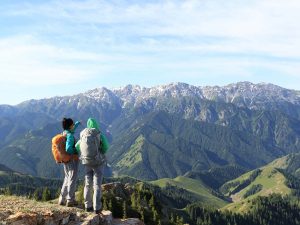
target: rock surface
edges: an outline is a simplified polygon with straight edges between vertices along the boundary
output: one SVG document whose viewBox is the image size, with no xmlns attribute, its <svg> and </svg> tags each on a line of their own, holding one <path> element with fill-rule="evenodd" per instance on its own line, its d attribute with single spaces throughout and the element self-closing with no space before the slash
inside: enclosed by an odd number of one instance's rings
<svg viewBox="0 0 300 225">
<path fill-rule="evenodd" d="M 138 219 L 134 218 L 130 218 L 126 219 L 114 219 L 113 221 L 113 225 L 144 225 L 144 223 Z"/>
<path fill-rule="evenodd" d="M 6 196 L 0 195 L 0 225 L 69 225 L 136 225 L 141 225 L 145 224 L 138 219 L 132 218 L 123 220 L 119 219 L 113 219 L 111 212 L 103 210 L 100 214 L 88 213 L 81 209 L 73 207 L 70 208 L 51 203 L 45 202 L 37 202 L 23 197 L 11 196 Z"/>
</svg>

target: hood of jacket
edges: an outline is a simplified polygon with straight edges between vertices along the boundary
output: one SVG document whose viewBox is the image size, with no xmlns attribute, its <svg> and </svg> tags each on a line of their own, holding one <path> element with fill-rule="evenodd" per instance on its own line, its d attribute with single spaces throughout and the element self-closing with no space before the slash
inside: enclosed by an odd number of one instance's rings
<svg viewBox="0 0 300 225">
<path fill-rule="evenodd" d="M 97 122 L 94 118 L 93 118 L 89 118 L 87 122 L 87 128 L 94 128 L 98 130 L 99 132 L 100 130 L 99 126 Z"/>
</svg>

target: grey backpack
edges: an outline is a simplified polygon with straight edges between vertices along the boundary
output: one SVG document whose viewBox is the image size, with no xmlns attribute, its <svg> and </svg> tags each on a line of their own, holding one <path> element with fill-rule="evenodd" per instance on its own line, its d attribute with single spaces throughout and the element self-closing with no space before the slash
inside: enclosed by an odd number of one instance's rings
<svg viewBox="0 0 300 225">
<path fill-rule="evenodd" d="M 101 144 L 100 133 L 97 129 L 93 128 L 85 128 L 80 134 L 80 150 L 81 154 L 80 158 L 82 162 L 83 165 L 92 166 L 98 166 L 104 164 L 106 161 L 105 155 L 101 153 L 100 148 Z"/>
</svg>

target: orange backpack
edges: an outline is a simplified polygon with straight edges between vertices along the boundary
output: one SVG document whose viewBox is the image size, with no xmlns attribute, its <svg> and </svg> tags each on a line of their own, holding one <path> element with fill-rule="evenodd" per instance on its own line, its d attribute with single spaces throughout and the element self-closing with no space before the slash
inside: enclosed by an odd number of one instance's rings
<svg viewBox="0 0 300 225">
<path fill-rule="evenodd" d="M 67 153 L 65 147 L 66 149 L 66 137 L 62 134 L 58 134 L 52 138 L 52 150 L 53 156 L 56 162 L 59 163 L 65 163 L 70 161 L 72 157 L 71 155 Z"/>
</svg>

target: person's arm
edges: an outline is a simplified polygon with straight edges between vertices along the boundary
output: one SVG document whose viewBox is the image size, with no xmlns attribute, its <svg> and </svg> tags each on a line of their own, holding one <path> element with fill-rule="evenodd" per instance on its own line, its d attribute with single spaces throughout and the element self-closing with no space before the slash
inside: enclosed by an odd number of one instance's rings
<svg viewBox="0 0 300 225">
<path fill-rule="evenodd" d="M 73 135 L 68 133 L 66 139 L 66 152 L 69 154 L 74 154 L 74 137 Z"/>
<path fill-rule="evenodd" d="M 101 133 L 100 139 L 101 138 L 102 147 L 101 150 L 102 148 L 102 153 L 104 153 L 104 154 L 108 151 L 109 147 L 109 144 L 107 139 L 104 134 Z"/>
<path fill-rule="evenodd" d="M 80 151 L 80 141 L 79 139 L 75 145 L 76 150 L 79 155 Z"/>
<path fill-rule="evenodd" d="M 74 125 L 74 132 L 77 128 L 81 123 L 78 121 L 76 121 Z"/>
</svg>

